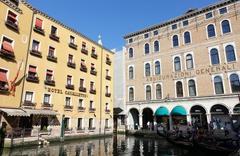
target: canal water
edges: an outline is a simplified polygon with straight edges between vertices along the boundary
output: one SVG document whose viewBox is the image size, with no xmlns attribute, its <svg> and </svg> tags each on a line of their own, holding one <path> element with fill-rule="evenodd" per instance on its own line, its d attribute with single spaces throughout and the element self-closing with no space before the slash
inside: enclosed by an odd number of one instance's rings
<svg viewBox="0 0 240 156">
<path fill-rule="evenodd" d="M 105 138 L 74 141 L 70 141 L 62 143 L 52 143 L 47 146 L 31 147 L 26 148 L 4 149 L 2 155 L 7 156 L 206 156 L 207 154 L 200 151 L 189 151 L 176 146 L 169 143 L 164 139 L 150 139 L 131 137 L 126 136 L 122 135 L 110 137 Z"/>
</svg>

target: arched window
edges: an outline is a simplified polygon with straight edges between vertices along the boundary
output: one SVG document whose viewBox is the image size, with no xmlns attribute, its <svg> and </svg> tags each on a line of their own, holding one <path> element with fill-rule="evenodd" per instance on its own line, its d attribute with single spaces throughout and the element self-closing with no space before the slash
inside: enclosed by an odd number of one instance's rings
<svg viewBox="0 0 240 156">
<path fill-rule="evenodd" d="M 193 58 L 191 54 L 187 54 L 186 57 L 186 63 L 187 69 L 192 69 L 193 67 Z"/>
<path fill-rule="evenodd" d="M 130 66 L 129 69 L 129 79 L 133 79 L 134 75 L 134 70 L 132 66 Z"/>
<path fill-rule="evenodd" d="M 159 75 L 160 73 L 160 63 L 161 62 L 157 61 L 155 63 L 155 75 Z"/>
<path fill-rule="evenodd" d="M 236 61 L 235 52 L 234 47 L 231 45 L 227 45 L 225 48 L 226 55 L 227 61 L 228 62 Z"/>
<path fill-rule="evenodd" d="M 129 101 L 134 101 L 134 89 L 135 88 L 131 87 L 129 89 Z"/>
<path fill-rule="evenodd" d="M 210 53 L 212 66 L 213 65 L 219 64 L 219 57 L 218 50 L 215 48 L 214 48 L 212 49 L 211 49 Z"/>
<path fill-rule="evenodd" d="M 146 87 L 146 100 L 151 100 L 151 87 L 152 86 L 148 85 Z"/>
<path fill-rule="evenodd" d="M 133 56 L 133 48 L 130 48 L 129 51 L 129 58 L 132 58 Z"/>
<path fill-rule="evenodd" d="M 188 31 L 184 33 L 184 43 L 186 44 L 191 43 L 190 31 L 189 33 Z"/>
<path fill-rule="evenodd" d="M 231 74 L 230 77 L 230 81 L 231 85 L 232 93 L 240 92 L 240 85 L 239 76 L 236 74 Z"/>
<path fill-rule="evenodd" d="M 174 63 L 175 71 L 181 71 L 181 66 L 180 57 L 175 57 L 174 59 Z"/>
<path fill-rule="evenodd" d="M 159 41 L 155 41 L 154 44 L 154 52 L 158 52 L 159 50 Z"/>
<path fill-rule="evenodd" d="M 180 82 L 179 80 L 176 84 L 176 89 L 177 97 L 183 97 L 183 88 L 181 80 Z"/>
<path fill-rule="evenodd" d="M 162 85 L 158 84 L 156 86 L 156 99 L 161 99 L 162 97 L 162 93 L 161 86 Z"/>
<path fill-rule="evenodd" d="M 216 36 L 215 32 L 215 28 L 213 24 L 211 24 L 207 26 L 207 28 L 208 38 L 215 37 Z"/>
<path fill-rule="evenodd" d="M 150 75 L 151 71 L 150 73 L 151 68 L 150 70 L 150 65 L 151 64 L 147 63 L 145 65 L 145 76 L 150 76 Z"/>
<path fill-rule="evenodd" d="M 178 36 L 176 35 L 174 35 L 172 39 L 173 45 L 173 47 L 175 47 L 179 46 Z"/>
<path fill-rule="evenodd" d="M 222 32 L 223 34 L 231 32 L 230 25 L 228 20 L 225 20 L 221 22 L 222 30 Z"/>
<path fill-rule="evenodd" d="M 149 54 L 150 52 L 150 48 L 148 43 L 146 43 L 144 47 L 145 49 L 145 54 Z"/>
<path fill-rule="evenodd" d="M 222 79 L 220 76 L 216 76 L 215 78 L 214 76 L 214 80 L 215 92 L 217 94 L 224 94 L 223 84 Z"/>
<path fill-rule="evenodd" d="M 188 84 L 189 90 L 189 96 L 196 96 L 196 88 L 195 81 L 193 80 L 189 80 Z"/>
</svg>

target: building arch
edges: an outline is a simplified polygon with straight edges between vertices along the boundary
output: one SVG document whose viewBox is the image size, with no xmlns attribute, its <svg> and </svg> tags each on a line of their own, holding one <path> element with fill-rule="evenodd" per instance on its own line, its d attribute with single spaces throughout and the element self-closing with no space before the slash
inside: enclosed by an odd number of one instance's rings
<svg viewBox="0 0 240 156">
<path fill-rule="evenodd" d="M 138 130 L 139 126 L 139 113 L 138 109 L 134 108 L 131 108 L 129 111 L 128 116 L 129 128 L 131 129 Z"/>
<path fill-rule="evenodd" d="M 153 111 L 151 108 L 147 107 L 143 109 L 142 112 L 142 120 L 143 124 L 142 122 L 143 129 L 152 129 L 152 131 L 154 127 L 153 124 L 154 126 L 153 119 L 153 114 L 154 116 Z"/>
</svg>

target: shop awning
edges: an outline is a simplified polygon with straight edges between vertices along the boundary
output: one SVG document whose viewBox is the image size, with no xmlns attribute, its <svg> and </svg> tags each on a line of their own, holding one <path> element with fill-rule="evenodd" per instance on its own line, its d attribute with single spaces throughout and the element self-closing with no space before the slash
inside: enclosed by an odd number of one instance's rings
<svg viewBox="0 0 240 156">
<path fill-rule="evenodd" d="M 26 114 L 33 115 L 47 115 L 54 116 L 60 114 L 56 112 L 51 110 L 47 110 L 35 109 L 22 109 L 28 113 Z"/>
<path fill-rule="evenodd" d="M 184 108 L 181 106 L 178 106 L 174 107 L 171 113 L 171 115 L 181 115 L 183 116 L 187 115 L 185 108 Z"/>
<path fill-rule="evenodd" d="M 156 110 L 155 115 L 156 116 L 169 116 L 169 112 L 167 108 L 165 107 L 160 107 Z"/>
<path fill-rule="evenodd" d="M 27 116 L 25 117 L 29 116 L 30 116 L 30 115 L 26 113 L 26 112 L 21 109 L 13 108 L 14 109 L 10 108 L 0 108 L 0 111 L 4 112 L 9 116 Z"/>
</svg>

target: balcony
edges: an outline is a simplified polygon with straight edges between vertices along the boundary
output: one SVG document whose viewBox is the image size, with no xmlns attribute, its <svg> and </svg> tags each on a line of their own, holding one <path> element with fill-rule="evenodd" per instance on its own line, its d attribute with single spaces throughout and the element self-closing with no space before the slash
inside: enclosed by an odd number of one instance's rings
<svg viewBox="0 0 240 156">
<path fill-rule="evenodd" d="M 15 60 L 15 56 L 13 52 L 10 52 L 2 48 L 0 51 L 0 56 L 7 59 L 11 60 Z"/>
<path fill-rule="evenodd" d="M 108 57 L 106 60 L 106 64 L 111 65 L 112 62 L 111 61 Z"/>
<path fill-rule="evenodd" d="M 49 55 L 47 56 L 47 60 L 57 63 L 57 57 Z"/>
<path fill-rule="evenodd" d="M 45 109 L 50 109 L 54 106 L 52 104 L 48 103 L 42 103 L 42 107 Z"/>
<path fill-rule="evenodd" d="M 40 27 L 35 26 L 34 28 L 33 28 L 35 32 L 41 34 L 41 35 L 45 35 L 45 31 Z"/>
<path fill-rule="evenodd" d="M 92 113 L 96 111 L 96 108 L 89 108 L 89 112 Z"/>
<path fill-rule="evenodd" d="M 90 94 L 96 94 L 96 90 L 92 89 L 90 89 L 89 93 L 90 91 Z"/>
<path fill-rule="evenodd" d="M 71 62 L 67 62 L 67 66 L 71 68 L 75 68 L 74 69 L 76 68 L 76 64 Z"/>
<path fill-rule="evenodd" d="M 69 105 L 65 105 L 64 108 L 66 110 L 72 110 L 73 108 L 73 106 Z"/>
<path fill-rule="evenodd" d="M 8 86 L 6 87 L 7 86 L 3 87 L 5 86 L 0 86 L 0 94 L 2 94 L 6 95 L 10 94 Z"/>
<path fill-rule="evenodd" d="M 77 133 L 85 133 L 85 128 L 78 127 L 77 129 Z"/>
<path fill-rule="evenodd" d="M 88 50 L 84 48 L 82 48 L 81 51 L 82 53 L 88 55 Z"/>
<path fill-rule="evenodd" d="M 14 5 L 18 6 L 19 2 L 19 0 L 10 0 L 10 3 L 11 1 Z"/>
<path fill-rule="evenodd" d="M 23 101 L 22 105 L 24 106 L 28 106 L 32 107 L 36 106 L 36 103 L 35 103 L 31 101 L 25 101 L 27 100 Z"/>
<path fill-rule="evenodd" d="M 55 81 L 53 80 L 46 80 L 44 81 L 45 85 L 54 86 L 55 86 Z"/>
<path fill-rule="evenodd" d="M 111 76 L 107 75 L 106 76 L 105 78 L 108 80 L 111 80 Z"/>
<path fill-rule="evenodd" d="M 110 130 L 111 128 L 111 126 L 105 126 L 104 129 L 106 130 Z"/>
<path fill-rule="evenodd" d="M 94 69 L 90 71 L 90 75 L 91 74 L 96 76 L 97 75 L 97 71 Z"/>
<path fill-rule="evenodd" d="M 84 87 L 79 87 L 79 91 L 82 92 L 86 92 L 86 88 Z"/>
<path fill-rule="evenodd" d="M 73 43 L 69 43 L 69 47 L 75 49 L 76 51 L 78 46 L 77 45 Z"/>
<path fill-rule="evenodd" d="M 68 84 L 64 87 L 66 87 L 66 89 L 74 90 L 74 85 L 72 84 Z"/>
<path fill-rule="evenodd" d="M 49 38 L 55 41 L 59 42 L 59 38 L 60 37 L 56 36 L 56 34 L 51 34 L 50 33 Z"/>
<path fill-rule="evenodd" d="M 11 29 L 17 32 L 19 32 L 19 29 L 18 24 L 15 23 L 10 20 L 7 20 L 5 23 L 6 26 Z"/>
<path fill-rule="evenodd" d="M 105 113 L 109 114 L 111 111 L 110 109 L 105 109 Z"/>
<path fill-rule="evenodd" d="M 87 67 L 82 65 L 81 64 L 80 71 L 85 72 L 87 72 Z"/>
<path fill-rule="evenodd" d="M 97 128 L 95 127 L 89 127 L 88 130 L 93 131 Z"/>
<path fill-rule="evenodd" d="M 106 98 L 107 97 L 111 97 L 111 93 L 105 93 Z"/>
<path fill-rule="evenodd" d="M 98 55 L 94 53 L 91 53 L 91 57 L 95 59 L 99 58 L 98 57 Z"/>
<path fill-rule="evenodd" d="M 39 77 L 37 76 L 27 74 L 29 75 L 26 77 L 26 79 L 28 82 L 39 83 Z"/>
<path fill-rule="evenodd" d="M 42 58 L 42 56 L 41 52 L 40 52 L 36 50 L 32 50 L 31 49 L 30 54 L 37 57 Z"/>
<path fill-rule="evenodd" d="M 85 107 L 79 106 L 78 109 L 79 112 L 83 112 L 87 109 Z"/>
</svg>

